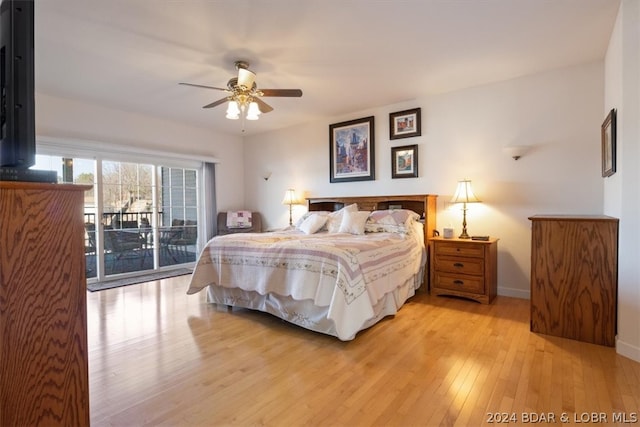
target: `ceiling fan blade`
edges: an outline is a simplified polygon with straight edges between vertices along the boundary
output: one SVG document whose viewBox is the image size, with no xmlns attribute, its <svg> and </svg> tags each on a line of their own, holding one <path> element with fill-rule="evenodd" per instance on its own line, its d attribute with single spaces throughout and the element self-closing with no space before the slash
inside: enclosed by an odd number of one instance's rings
<svg viewBox="0 0 640 427">
<path fill-rule="evenodd" d="M 184 85 L 196 87 L 210 89 L 225 91 L 228 91 L 228 89 L 209 86 L 196 84 L 186 83 L 181 82 L 178 84 L 183 85 Z"/>
<path fill-rule="evenodd" d="M 203 106 L 203 108 L 212 108 L 222 104 L 228 101 L 228 98 L 223 98 L 207 105 Z"/>
<path fill-rule="evenodd" d="M 259 98 L 255 97 L 254 99 L 257 103 L 259 107 L 260 112 L 263 113 L 267 113 L 273 111 L 273 107 L 272 107 L 263 101 Z"/>
<path fill-rule="evenodd" d="M 256 74 L 249 70 L 245 68 L 238 68 L 238 75 L 237 84 L 244 87 L 249 90 L 253 87 L 255 80 Z"/>
<path fill-rule="evenodd" d="M 302 90 L 298 89 L 260 89 L 263 95 L 261 96 L 272 97 L 302 97 Z"/>
</svg>

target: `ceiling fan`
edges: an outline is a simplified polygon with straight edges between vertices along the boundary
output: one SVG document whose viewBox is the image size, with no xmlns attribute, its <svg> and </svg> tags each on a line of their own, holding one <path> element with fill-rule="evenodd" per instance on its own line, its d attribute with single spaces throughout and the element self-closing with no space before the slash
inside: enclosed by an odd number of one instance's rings
<svg viewBox="0 0 640 427">
<path fill-rule="evenodd" d="M 262 101 L 261 97 L 302 97 L 302 90 L 298 89 L 258 89 L 256 82 L 256 74 L 248 69 L 249 63 L 245 61 L 236 61 L 235 66 L 238 72 L 238 76 L 230 79 L 227 84 L 227 88 L 223 88 L 189 83 L 180 83 L 178 84 L 196 87 L 223 91 L 229 94 L 225 97 L 202 107 L 205 108 L 212 108 L 229 101 L 226 117 L 230 119 L 238 119 L 241 114 L 246 114 L 247 120 L 257 120 L 260 113 L 267 113 L 273 110 L 273 107 Z"/>
</svg>

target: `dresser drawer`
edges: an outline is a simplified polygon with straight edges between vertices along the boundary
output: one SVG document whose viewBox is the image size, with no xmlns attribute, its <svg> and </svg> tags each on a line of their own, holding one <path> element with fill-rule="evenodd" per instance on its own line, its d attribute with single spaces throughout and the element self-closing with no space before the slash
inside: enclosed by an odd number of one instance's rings
<svg viewBox="0 0 640 427">
<path fill-rule="evenodd" d="M 465 243 L 463 244 L 451 242 L 438 242 L 435 246 L 435 256 L 444 256 L 448 255 L 452 256 L 471 257 L 484 257 L 484 245 L 480 244 L 473 244 Z"/>
<path fill-rule="evenodd" d="M 435 272 L 435 281 L 432 287 L 437 288 L 453 290 L 461 292 L 468 292 L 478 294 L 484 294 L 484 278 L 480 277 L 457 275 Z"/>
<path fill-rule="evenodd" d="M 443 272 L 450 272 L 471 275 L 477 275 L 484 276 L 484 260 L 481 258 L 471 258 L 436 256 L 434 268 L 438 271 Z"/>
</svg>

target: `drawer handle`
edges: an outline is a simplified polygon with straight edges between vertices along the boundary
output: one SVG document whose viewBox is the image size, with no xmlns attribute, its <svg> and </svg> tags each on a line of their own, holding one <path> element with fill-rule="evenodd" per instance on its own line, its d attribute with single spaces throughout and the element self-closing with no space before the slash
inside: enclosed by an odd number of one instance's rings
<svg viewBox="0 0 640 427">
<path fill-rule="evenodd" d="M 456 285 L 460 285 L 461 286 L 465 283 L 461 280 L 457 279 L 452 282 Z"/>
<path fill-rule="evenodd" d="M 464 267 L 464 264 L 459 262 L 457 262 L 452 265 L 457 268 L 461 268 Z"/>
</svg>

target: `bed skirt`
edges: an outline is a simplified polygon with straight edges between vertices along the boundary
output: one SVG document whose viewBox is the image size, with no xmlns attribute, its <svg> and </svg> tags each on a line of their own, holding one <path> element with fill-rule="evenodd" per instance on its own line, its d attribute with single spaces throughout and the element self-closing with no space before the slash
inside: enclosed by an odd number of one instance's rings
<svg viewBox="0 0 640 427">
<path fill-rule="evenodd" d="M 228 288 L 210 284 L 207 289 L 207 301 L 212 303 L 244 308 L 265 312 L 291 323 L 313 331 L 334 336 L 343 341 L 349 341 L 354 339 L 357 332 L 369 328 L 385 317 L 395 315 L 405 302 L 413 296 L 422 283 L 424 270 L 420 269 L 417 275 L 413 276 L 400 286 L 388 293 L 373 306 L 374 316 L 360 325 L 353 325 L 353 333 L 341 337 L 337 332 L 333 320 L 328 319 L 329 306 L 316 306 L 312 300 L 295 300 L 291 297 L 270 293 L 263 295 L 254 291 L 247 291 L 237 288 Z"/>
</svg>

